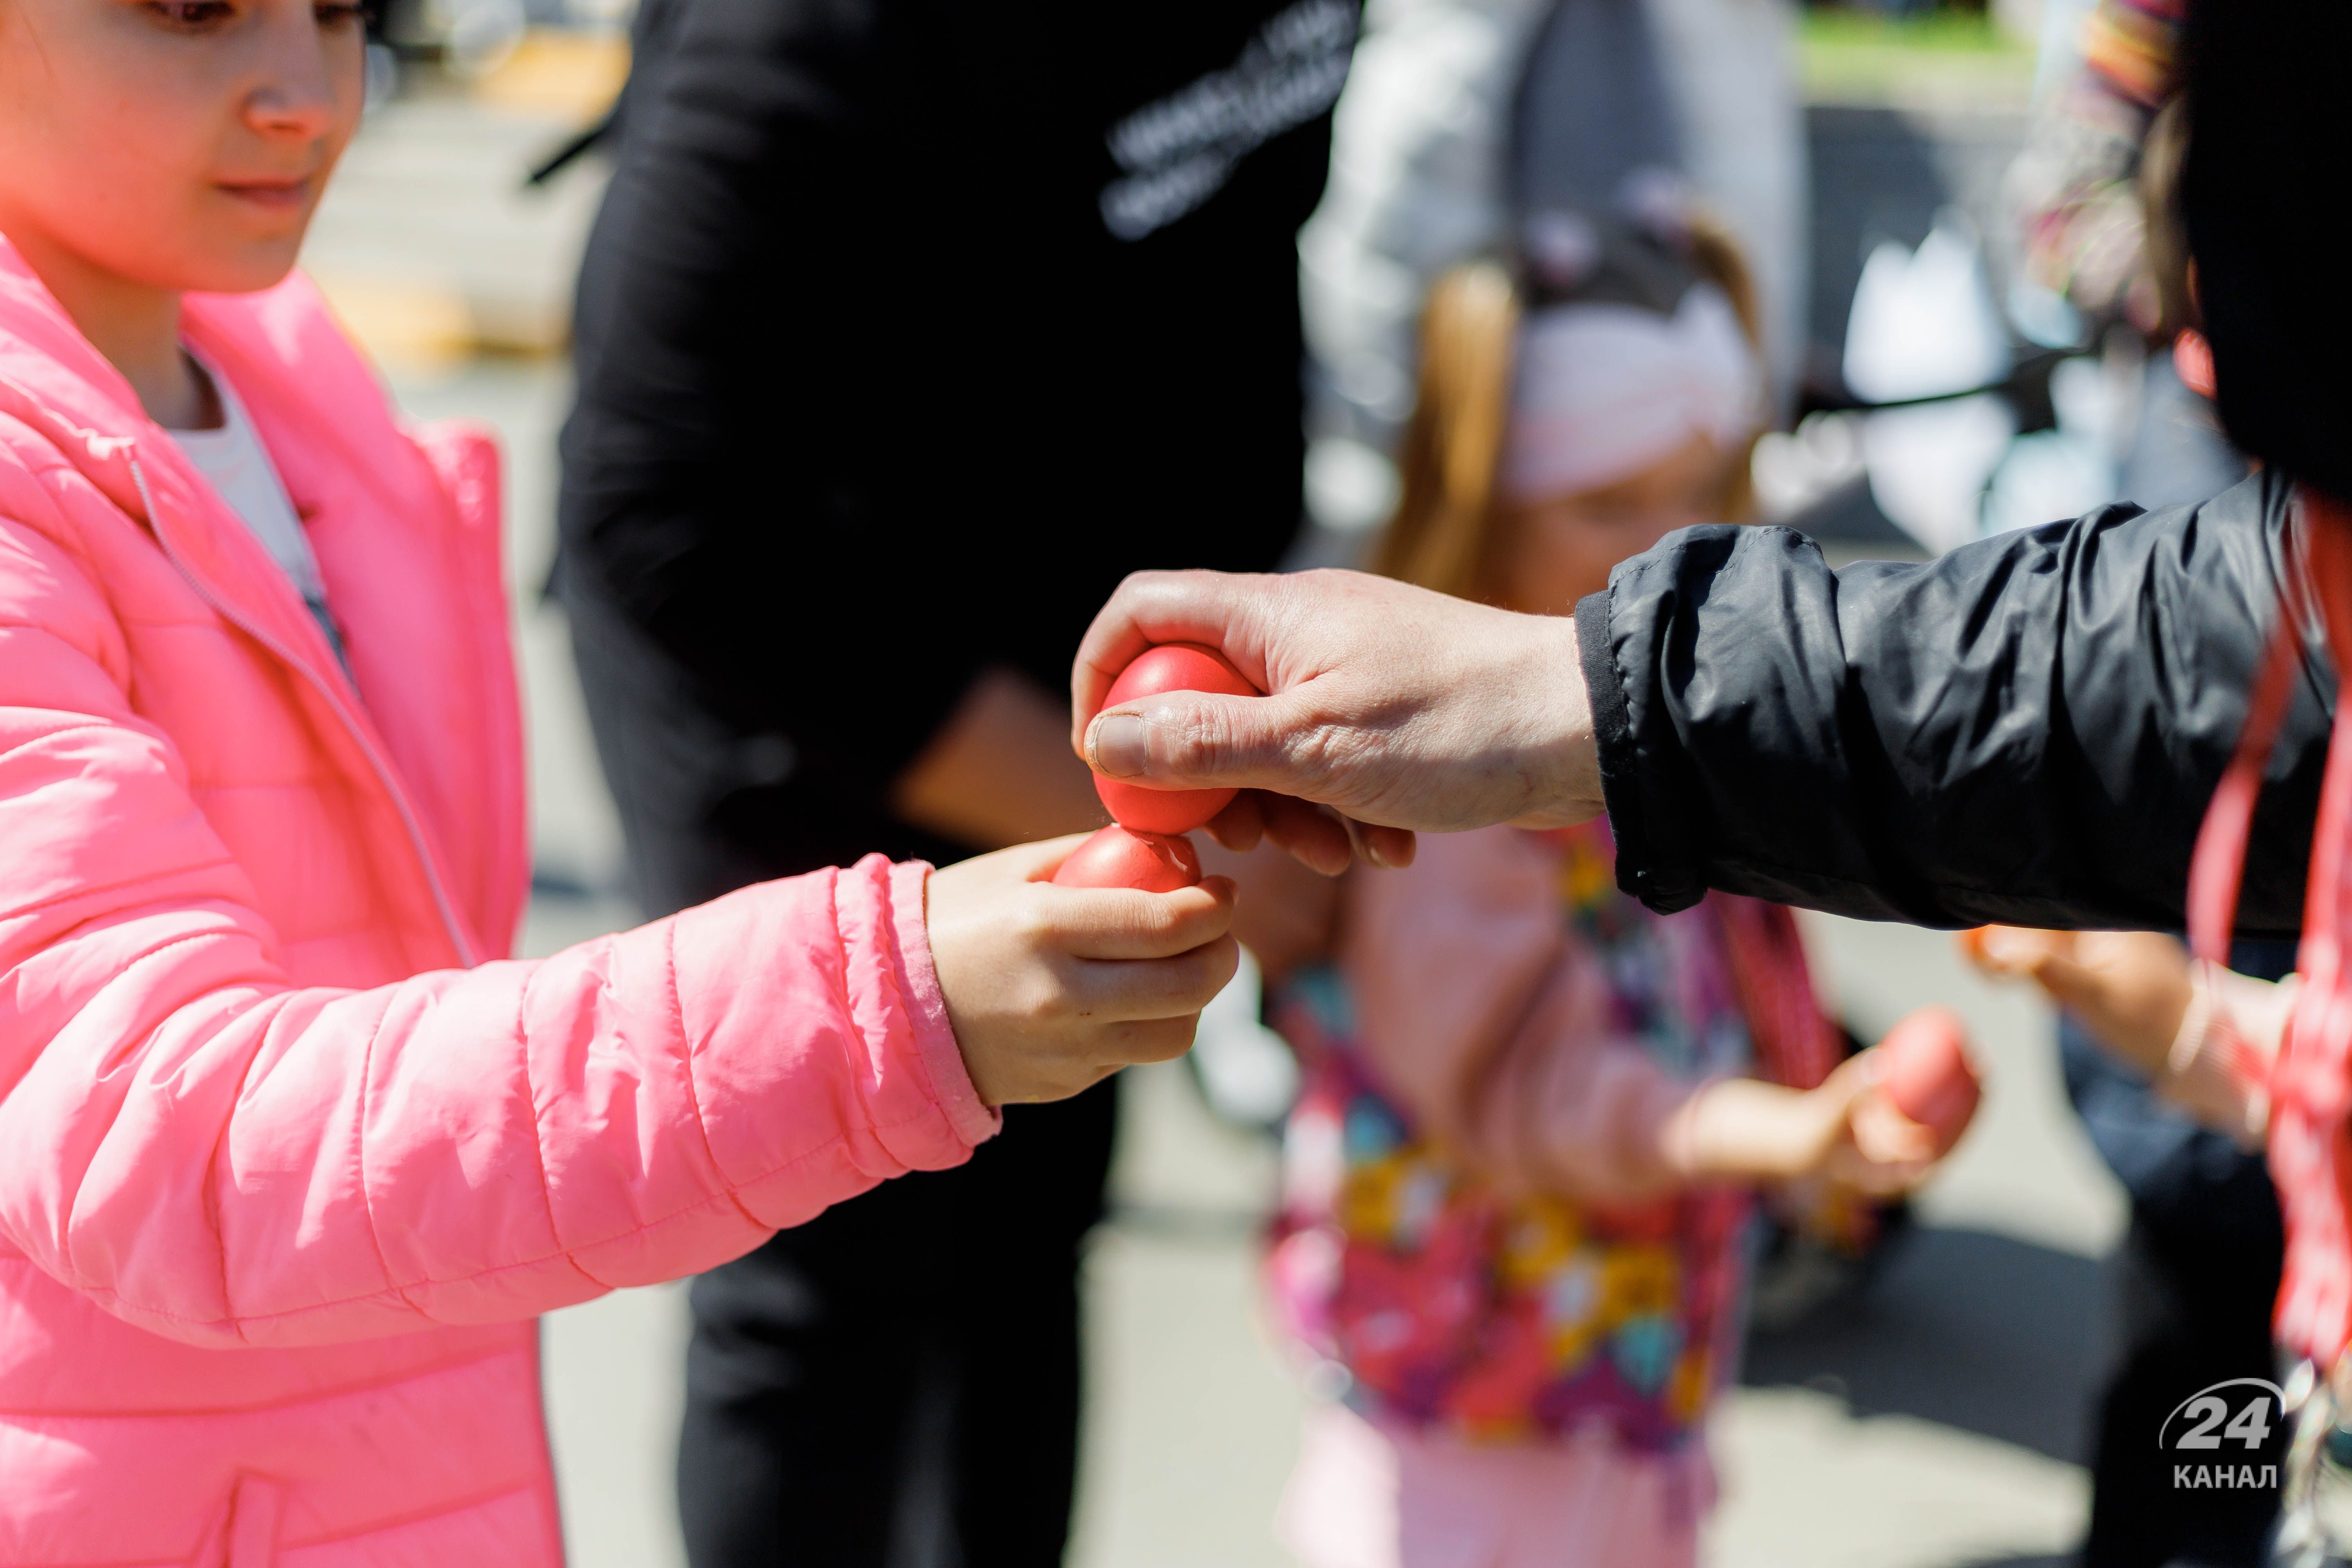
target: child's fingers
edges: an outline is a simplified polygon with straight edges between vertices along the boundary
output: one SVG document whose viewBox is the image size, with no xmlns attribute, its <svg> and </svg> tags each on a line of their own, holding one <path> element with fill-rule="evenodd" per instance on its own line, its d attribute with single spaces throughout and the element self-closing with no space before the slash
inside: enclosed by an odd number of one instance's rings
<svg viewBox="0 0 2352 1568">
<path fill-rule="evenodd" d="M 1874 1045 L 1841 1062 L 1813 1092 L 1826 1104 L 1845 1112 L 1877 1083 L 1883 1059 Z"/>
<path fill-rule="evenodd" d="M 1073 1005 L 1090 1018 L 1119 1023 L 1192 1019 L 1232 980 L 1239 963 L 1239 944 L 1228 934 L 1178 955 L 1134 961 L 1081 964 L 1067 981 Z"/>
<path fill-rule="evenodd" d="M 1925 1165 L 1937 1156 L 1937 1136 L 1933 1129 L 1905 1115 L 1883 1091 L 1857 1100 L 1853 1108 L 1848 1124 L 1853 1145 L 1866 1163 L 1885 1165 Z"/>
<path fill-rule="evenodd" d="M 1231 927 L 1234 906 L 1234 884 L 1226 877 L 1209 877 L 1194 887 L 1166 893 L 1150 893 L 1126 889 L 1053 889 L 1045 914 L 1053 945 L 1069 956 L 1089 960 L 1127 961 L 1160 959 L 1186 952 L 1223 937 Z"/>
<path fill-rule="evenodd" d="M 1196 1014 L 1177 1017 L 1136 1021 L 1121 1025 L 1108 1034 L 1106 1047 L 1118 1065 L 1156 1063 L 1175 1059 L 1184 1055 L 1193 1045 L 1198 1019 Z"/>
<path fill-rule="evenodd" d="M 1829 1173 L 1835 1181 L 1869 1197 L 1884 1199 L 1909 1192 L 1918 1187 L 1932 1172 L 1932 1162 L 1875 1162 L 1848 1152 L 1848 1157 L 1834 1162 Z"/>
<path fill-rule="evenodd" d="M 1182 1057 L 1193 1044 L 1198 1016 L 1133 1021 L 1107 1026 L 1097 1037 L 1097 1050 L 1083 1060 L 1073 1058 L 1030 1079 L 1009 1100 L 992 1103 L 1053 1101 L 1078 1094 L 1128 1066 L 1163 1062 Z"/>
<path fill-rule="evenodd" d="M 1789 1173 L 1794 1174 L 1817 1169 L 1848 1142 L 1854 1106 L 1872 1091 L 1875 1081 L 1874 1065 L 1867 1050 L 1839 1064 L 1821 1084 L 1795 1099 L 1804 1114 L 1792 1131 L 1794 1141 L 1788 1157 Z"/>
</svg>

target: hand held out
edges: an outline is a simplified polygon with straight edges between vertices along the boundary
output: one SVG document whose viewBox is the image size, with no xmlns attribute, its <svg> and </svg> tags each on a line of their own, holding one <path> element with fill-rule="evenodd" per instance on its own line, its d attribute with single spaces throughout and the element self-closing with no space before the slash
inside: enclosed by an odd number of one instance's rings
<svg viewBox="0 0 2352 1568">
<path fill-rule="evenodd" d="M 2190 1003 L 2193 987 L 2188 951 L 2177 939 L 2160 933 L 2139 931 L 2059 931 L 1996 925 L 1963 931 L 1957 940 L 1963 957 L 1980 972 L 1997 980 L 2030 980 L 2053 1003 L 2074 1016 L 2105 1048 L 2147 1075 L 2161 1074 Z"/>
<path fill-rule="evenodd" d="M 1843 1062 L 1821 1085 L 1802 1092 L 1741 1078 L 1717 1080 L 1688 1103 L 1673 1135 L 1679 1144 L 1677 1162 L 1689 1178 L 1797 1182 L 1823 1177 L 1873 1195 L 1895 1194 L 1916 1185 L 1964 1133 L 1980 1097 L 1979 1079 L 1968 1053 L 1963 1026 L 1947 1008 L 1920 1008 L 1898 1023 L 1879 1046 Z"/>
<path fill-rule="evenodd" d="M 1955 1145 L 1971 1121 L 1981 1098 L 1981 1080 L 1968 1047 L 1965 1026 L 1958 1015 L 1944 1007 L 1923 1007 L 1904 1017 L 1879 1043 L 1878 1083 L 1888 1102 L 1906 1119 L 1927 1129 L 1934 1136 L 1934 1157 L 1940 1158 Z"/>
<path fill-rule="evenodd" d="M 1566 616 L 1514 614 L 1363 574 L 1326 571 L 1244 577 L 1206 572 L 1135 574 L 1121 585 L 1089 628 L 1073 668 L 1074 746 L 1095 771 L 1123 788 L 1239 790 L 1207 826 L 1224 847 L 1244 851 L 1265 837 L 1316 869 L 1336 875 L 1360 853 L 1376 865 L 1409 865 L 1416 830 L 1463 830 L 1504 822 L 1545 827 L 1586 820 L 1601 810 L 1598 761 L 1574 623 Z M 1183 642 L 1213 649 L 1264 697 L 1192 689 L 1114 698 L 1114 685 L 1148 648 Z"/>
<path fill-rule="evenodd" d="M 1118 822 L 1076 843 L 1064 839 L 1003 851 L 933 874 L 929 915 L 935 962 L 974 1089 L 987 1103 L 1058 1099 L 1079 1091 L 1121 1066 L 1177 1057 L 1190 1047 L 1200 1011 L 1234 973 L 1239 952 L 1232 936 L 1233 883 L 1223 877 L 1203 880 L 1197 853 L 1182 834 L 1207 822 L 1232 800 L 1232 790 L 1167 791 L 1097 777 L 1097 792 Z M 1113 689 L 1124 699 L 1181 689 L 1253 696 L 1256 690 L 1218 655 L 1195 646 L 1166 645 L 1147 649 L 1122 671 Z"/>
<path fill-rule="evenodd" d="M 1005 849 L 935 871 L 929 879 L 927 918 L 929 943 L 950 1020 L 976 1092 L 989 1105 L 1067 1098 L 1128 1064 L 1171 1059 L 1189 1048 L 1201 1009 L 1232 979 L 1239 951 L 1229 931 L 1234 913 L 1233 883 L 1218 877 L 1150 892 L 1133 886 L 1056 887 L 1048 880 L 1086 842 L 1072 837 Z"/>
<path fill-rule="evenodd" d="M 1914 1188 L 1951 1152 L 1970 1124 L 1981 1099 L 1981 1077 L 1968 1045 L 1965 1023 L 1949 1008 L 1928 1005 L 1906 1016 L 1874 1047 L 1847 1061 L 1816 1094 L 1821 1094 L 1846 1075 L 1858 1081 L 1839 1086 L 1844 1100 L 1840 1135 L 1831 1141 L 1820 1169 L 1832 1179 L 1865 1193 L 1887 1195 Z"/>
</svg>

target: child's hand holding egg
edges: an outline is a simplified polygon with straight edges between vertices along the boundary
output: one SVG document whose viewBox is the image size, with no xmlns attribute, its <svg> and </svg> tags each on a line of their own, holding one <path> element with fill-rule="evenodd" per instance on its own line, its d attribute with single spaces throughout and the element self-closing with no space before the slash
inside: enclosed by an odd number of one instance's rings
<svg viewBox="0 0 2352 1568">
<path fill-rule="evenodd" d="M 1848 1117 L 1846 1143 L 1832 1165 L 1832 1174 L 1867 1192 L 1894 1192 L 1911 1186 L 1953 1149 L 1970 1123 L 1981 1099 L 1981 1079 L 1968 1045 L 1966 1027 L 1959 1016 L 1948 1007 L 1927 1006 L 1906 1015 L 1871 1051 L 1847 1064 L 1866 1075 L 1869 1088 L 1853 1100 Z"/>
</svg>

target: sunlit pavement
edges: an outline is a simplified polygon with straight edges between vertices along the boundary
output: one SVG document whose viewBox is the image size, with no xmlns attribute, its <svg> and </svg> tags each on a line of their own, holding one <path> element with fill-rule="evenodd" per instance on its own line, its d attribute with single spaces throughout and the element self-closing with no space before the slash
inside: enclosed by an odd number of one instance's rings
<svg viewBox="0 0 2352 1568">
<path fill-rule="evenodd" d="M 2086 1484 L 2075 1459 L 2105 1317 L 2097 1258 L 2120 1228 L 2121 1199 L 2064 1111 L 2043 1013 L 1961 975 L 1944 935 L 1822 921 L 1816 946 L 1842 1006 L 1867 1031 L 1930 999 L 1956 1004 L 1978 1029 L 1992 1077 L 1980 1122 L 1921 1205 L 1927 1223 L 1862 1304 L 1836 1320 L 1750 1349 L 1748 1384 L 1730 1397 L 1715 1436 L 1727 1495 L 1713 1533 L 1713 1560 L 1732 1568 L 1880 1568 L 2032 1561 L 2065 1551 L 2084 1519 Z M 563 121 L 447 101 L 393 108 L 374 117 L 322 219 L 312 258 L 349 317 L 380 351 L 398 398 L 415 416 L 486 419 L 507 441 L 511 584 L 526 680 L 541 885 L 524 940 L 538 953 L 625 923 L 630 913 L 615 895 L 616 833 L 589 747 L 559 614 L 537 602 L 552 531 L 553 437 L 569 390 L 558 359 L 461 357 L 487 318 L 514 338 L 559 310 L 596 175 L 586 171 L 542 197 L 513 195 L 521 167 L 567 129 Z M 1087 1568 L 1280 1564 L 1268 1523 L 1292 1452 L 1301 1400 L 1257 1325 L 1251 1229 L 1272 1177 L 1268 1151 L 1208 1119 L 1178 1068 L 1131 1075 L 1117 1183 L 1120 1215 L 1099 1234 L 1090 1261 L 1090 1402 L 1074 1563 Z M 550 1317 L 546 1331 L 548 1393 L 572 1554 L 581 1568 L 663 1568 L 680 1560 L 671 1513 L 670 1451 L 677 1404 L 684 1297 L 677 1287 L 620 1293 Z"/>
</svg>

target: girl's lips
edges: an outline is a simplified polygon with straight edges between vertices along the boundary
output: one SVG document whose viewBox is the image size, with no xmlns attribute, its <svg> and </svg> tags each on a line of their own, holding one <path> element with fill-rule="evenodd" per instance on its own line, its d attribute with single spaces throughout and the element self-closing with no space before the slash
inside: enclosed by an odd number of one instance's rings
<svg viewBox="0 0 2352 1568">
<path fill-rule="evenodd" d="M 288 181 L 220 182 L 215 187 L 231 195 L 267 208 L 283 209 L 299 206 L 308 197 L 311 182 L 305 178 Z"/>
</svg>

